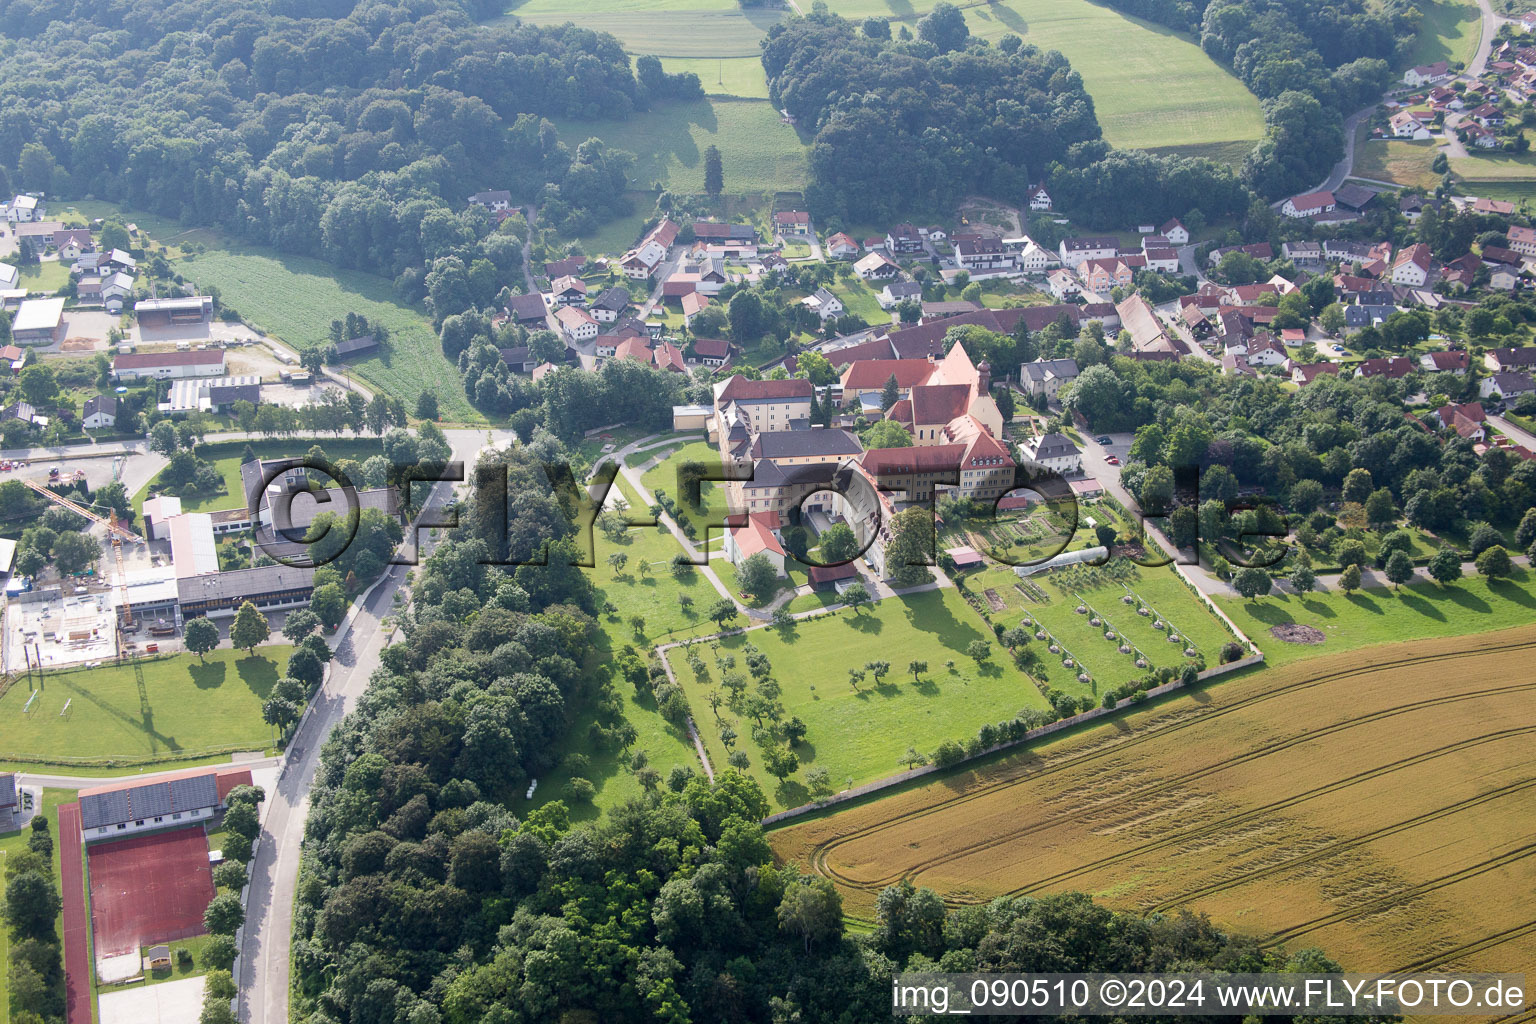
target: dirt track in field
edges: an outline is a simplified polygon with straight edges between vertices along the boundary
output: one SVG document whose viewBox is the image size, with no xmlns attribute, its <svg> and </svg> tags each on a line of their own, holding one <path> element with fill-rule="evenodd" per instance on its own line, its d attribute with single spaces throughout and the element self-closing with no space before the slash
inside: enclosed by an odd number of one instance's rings
<svg viewBox="0 0 1536 1024">
<path fill-rule="evenodd" d="M 1292 947 L 1319 945 L 1354 970 L 1521 970 L 1536 958 L 1536 682 L 1528 668 L 1536 649 L 1536 625 L 1477 637 L 1416 642 L 1320 658 L 1197 690 L 972 772 L 778 831 L 770 839 L 781 858 L 799 860 L 839 884 L 848 916 L 868 921 L 879 890 L 903 878 L 937 890 L 952 904 L 984 902 L 1001 895 L 1083 889 L 1118 907 L 1146 911 L 1185 907 L 1206 912 L 1222 925 Z"/>
</svg>

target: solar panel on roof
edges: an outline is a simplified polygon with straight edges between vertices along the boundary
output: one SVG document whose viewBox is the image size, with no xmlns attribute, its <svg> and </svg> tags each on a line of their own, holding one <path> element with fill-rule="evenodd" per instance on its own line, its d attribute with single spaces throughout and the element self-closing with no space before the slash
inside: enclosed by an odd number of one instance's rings
<svg viewBox="0 0 1536 1024">
<path fill-rule="evenodd" d="M 131 820 L 128 791 L 124 790 L 80 797 L 82 828 L 88 829 L 115 824 Z"/>
<path fill-rule="evenodd" d="M 208 774 L 185 779 L 174 780 L 167 784 L 169 788 L 171 802 L 176 810 L 184 811 L 198 808 L 215 806 L 219 802 L 216 782 L 214 774 Z"/>
<path fill-rule="evenodd" d="M 172 810 L 169 785 L 165 783 L 156 783 L 133 788 L 129 792 L 129 805 L 134 819 L 146 819 L 167 814 Z"/>
</svg>

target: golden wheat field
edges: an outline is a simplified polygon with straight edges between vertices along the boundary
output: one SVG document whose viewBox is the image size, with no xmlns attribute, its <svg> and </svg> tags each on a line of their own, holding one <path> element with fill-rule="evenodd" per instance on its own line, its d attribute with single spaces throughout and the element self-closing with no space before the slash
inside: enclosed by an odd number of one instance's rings
<svg viewBox="0 0 1536 1024">
<path fill-rule="evenodd" d="M 1117 907 L 1147 911 L 1186 905 L 1228 928 L 1292 947 L 1319 945 L 1351 969 L 1521 970 L 1536 961 L 1536 681 L 1536 625 L 1473 637 L 1407 643 L 1292 664 L 1193 691 L 979 770 L 777 831 L 770 838 L 780 858 L 808 863 L 840 885 L 849 917 L 869 920 L 878 890 L 904 877 L 938 891 L 952 903 L 982 902 L 1003 895 L 1082 889 Z"/>
</svg>

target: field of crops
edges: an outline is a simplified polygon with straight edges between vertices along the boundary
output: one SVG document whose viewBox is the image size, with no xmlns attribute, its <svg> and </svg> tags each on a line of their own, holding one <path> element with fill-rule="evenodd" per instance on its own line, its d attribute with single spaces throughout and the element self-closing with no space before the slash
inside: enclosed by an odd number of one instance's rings
<svg viewBox="0 0 1536 1024">
<path fill-rule="evenodd" d="M 808 864 L 840 885 L 848 915 L 869 920 L 879 889 L 902 878 L 934 888 L 953 904 L 979 903 L 1003 894 L 1082 889 L 1118 907 L 1147 911 L 1181 906 L 1207 913 L 1220 925 L 1294 948 L 1317 944 L 1352 970 L 1503 970 L 1536 956 L 1536 925 L 1527 902 L 1509 896 L 1531 891 L 1536 874 L 1528 823 L 1536 816 L 1536 770 L 1528 755 L 1536 726 L 1535 686 L 1526 667 L 1536 648 L 1536 626 L 1478 636 L 1414 642 L 1257 672 L 1170 699 L 979 769 L 781 830 L 770 838 L 779 857 Z"/>
<path fill-rule="evenodd" d="M 758 44 L 766 30 L 783 16 L 783 8 L 764 7 L 744 10 L 733 0 L 595 0 L 586 3 L 573 0 L 529 0 L 511 5 L 507 13 L 534 24 L 556 25 L 568 22 L 616 36 L 629 53 L 676 57 L 758 57 Z"/>
<path fill-rule="evenodd" d="M 636 114 L 624 121 L 558 121 L 562 141 L 573 146 L 590 137 L 600 137 L 611 146 L 634 153 L 639 158 L 633 175 L 637 188 L 649 188 L 656 183 L 669 190 L 703 193 L 703 152 L 710 145 L 718 146 L 722 155 L 725 190 L 735 194 L 802 190 L 807 177 L 807 147 L 795 128 L 783 123 L 771 104 L 762 100 L 718 100 L 668 104 L 652 111 Z"/>
<path fill-rule="evenodd" d="M 1147 148 L 1239 161 L 1262 132 L 1262 117 L 1257 100 L 1238 80 L 1204 54 L 1195 41 L 1165 28 L 1091 3 L 1054 0 L 1004 0 L 998 3 L 963 5 L 972 33 L 992 39 L 1014 32 L 1033 45 L 1062 52 L 1082 76 L 1108 140 L 1117 146 Z M 829 0 L 833 10 L 852 19 L 879 15 L 910 27 L 934 6 L 935 0 Z"/>
<path fill-rule="evenodd" d="M 1238 162 L 1263 131 L 1258 100 L 1233 76 L 1205 55 L 1194 40 L 1161 27 L 1082 0 L 1006 0 L 963 6 L 973 34 L 991 39 L 1015 32 L 1034 45 L 1063 52 L 1083 78 L 1108 140 L 1116 146 L 1150 148 Z M 616 35 L 629 53 L 661 55 L 668 70 L 695 70 L 709 94 L 758 98 L 768 95 L 760 67 L 753 69 L 763 33 L 782 16 L 782 8 L 741 9 L 733 0 L 600 0 L 582 5 L 567 0 L 529 0 L 511 5 L 507 13 L 538 24 L 574 23 Z M 832 10 L 856 21 L 875 14 L 912 29 L 937 0 L 830 0 Z M 767 136 L 773 148 L 784 151 L 787 137 L 778 132 Z M 733 182 L 727 168 L 727 190 L 752 191 L 745 181 Z M 698 167 L 683 162 L 693 173 L 682 178 L 697 189 Z M 647 125 L 656 115 L 639 115 L 630 123 Z M 624 146 L 639 153 L 650 151 L 643 143 Z M 716 58 L 734 58 L 720 67 Z"/>
</svg>

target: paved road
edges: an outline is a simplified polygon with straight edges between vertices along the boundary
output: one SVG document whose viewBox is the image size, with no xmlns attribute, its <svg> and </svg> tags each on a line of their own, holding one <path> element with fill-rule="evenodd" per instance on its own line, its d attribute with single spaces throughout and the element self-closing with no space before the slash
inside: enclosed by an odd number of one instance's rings
<svg viewBox="0 0 1536 1024">
<path fill-rule="evenodd" d="M 1514 424 L 1504 417 L 1498 416 L 1489 416 L 1489 422 L 1495 427 L 1518 444 L 1530 451 L 1536 451 L 1536 436 Z"/>
<path fill-rule="evenodd" d="M 381 623 L 394 609 L 394 594 L 408 592 L 405 582 L 407 567 L 394 565 L 353 612 L 349 629 L 338 643 L 328 679 L 288 745 L 284 769 L 274 793 L 269 794 L 266 816 L 252 865 L 247 915 L 241 943 L 240 1021 L 264 1024 L 287 1024 L 292 915 L 309 791 L 314 779 L 319 752 L 331 730 L 356 705 L 393 634 Z M 487 431 L 457 430 L 446 432 L 455 458 L 471 462 L 488 438 Z M 437 484 L 423 505 L 439 507 L 451 493 L 451 485 Z"/>
<path fill-rule="evenodd" d="M 1476 0 L 1482 16 L 1480 43 L 1474 57 L 1467 67 L 1468 73 L 1475 77 L 1484 73 L 1490 55 L 1494 38 L 1501 22 L 1509 20 L 1496 15 L 1492 8 L 1489 0 Z"/>
</svg>

